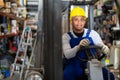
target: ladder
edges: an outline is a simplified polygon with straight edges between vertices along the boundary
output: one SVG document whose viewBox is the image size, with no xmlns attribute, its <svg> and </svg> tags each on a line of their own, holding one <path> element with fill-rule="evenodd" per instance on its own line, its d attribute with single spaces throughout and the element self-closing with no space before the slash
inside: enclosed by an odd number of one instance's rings
<svg viewBox="0 0 120 80">
<path fill-rule="evenodd" d="M 34 67 L 34 64 L 32 64 L 32 61 L 34 61 L 34 52 L 37 40 L 36 38 L 35 41 L 34 41 L 32 50 L 30 58 L 28 62 L 28 64 L 26 68 L 27 68 L 26 72 L 25 73 L 25 77 L 24 78 L 26 79 L 28 75 L 29 69 L 32 67 Z"/>
<path fill-rule="evenodd" d="M 12 68 L 11 73 L 11 77 L 15 75 L 19 75 L 19 80 L 22 80 L 23 76 L 24 69 L 27 65 L 28 60 L 27 57 L 27 52 L 29 45 L 32 49 L 32 32 L 30 27 L 24 27 L 21 37 L 21 38 L 18 48 L 14 62 Z"/>
</svg>

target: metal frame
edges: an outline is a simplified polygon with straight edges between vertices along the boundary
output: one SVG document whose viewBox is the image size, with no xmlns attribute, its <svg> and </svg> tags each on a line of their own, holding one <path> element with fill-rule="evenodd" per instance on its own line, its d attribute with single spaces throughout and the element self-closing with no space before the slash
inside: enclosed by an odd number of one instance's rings
<svg viewBox="0 0 120 80">
<path fill-rule="evenodd" d="M 120 24 L 120 0 L 115 0 L 116 5 L 117 5 L 118 12 L 119 22 L 119 26 Z"/>
<path fill-rule="evenodd" d="M 98 1 L 100 0 L 95 0 L 87 1 L 83 0 L 85 1 L 81 1 L 75 0 L 71 1 L 70 0 L 66 1 L 68 0 L 63 1 L 65 2 L 69 2 L 68 1 L 70 2 L 70 5 L 93 5 Z"/>
<path fill-rule="evenodd" d="M 115 2 L 117 6 L 118 13 L 119 25 L 120 27 L 120 0 L 115 0 Z M 119 66 L 119 76 L 120 74 L 120 64 Z M 119 80 L 120 80 L 120 79 L 119 78 Z"/>
<path fill-rule="evenodd" d="M 89 5 L 89 17 L 88 15 L 89 19 L 89 23 L 91 23 L 89 25 L 90 29 L 94 29 L 94 5 Z"/>
<path fill-rule="evenodd" d="M 44 20 L 43 22 L 44 38 L 44 65 L 45 71 L 44 80 L 62 80 L 62 76 L 63 72 L 61 71 L 63 71 L 62 64 L 62 45 L 61 41 L 62 43 L 61 35 L 62 37 L 61 24 L 61 1 L 59 0 L 43 0 L 43 16 Z"/>
<path fill-rule="evenodd" d="M 36 39 L 37 37 L 37 44 L 36 42 L 35 53 L 34 51 L 35 55 L 34 54 L 35 58 L 35 66 L 36 68 L 40 68 L 43 64 L 43 46 L 44 48 L 43 43 L 44 36 L 42 35 L 44 35 L 43 32 L 43 0 L 39 0 L 38 11 L 38 24 L 37 35 Z"/>
</svg>

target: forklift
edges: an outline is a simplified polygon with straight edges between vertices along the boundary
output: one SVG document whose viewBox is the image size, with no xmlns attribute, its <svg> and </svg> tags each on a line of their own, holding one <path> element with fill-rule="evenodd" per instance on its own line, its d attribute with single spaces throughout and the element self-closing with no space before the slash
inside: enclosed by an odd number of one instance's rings
<svg viewBox="0 0 120 80">
<path fill-rule="evenodd" d="M 80 5 L 80 4 L 84 5 L 85 4 L 89 4 L 90 6 L 89 12 L 93 13 L 93 7 L 94 3 L 98 1 L 99 0 L 86 1 L 80 2 L 76 0 L 75 1 L 57 0 L 39 0 L 39 7 L 38 9 L 39 13 L 38 18 L 38 25 L 36 41 L 35 54 L 35 69 L 33 69 L 33 73 L 30 73 L 25 80 L 63 80 L 63 67 L 62 50 L 62 40 L 61 35 L 62 37 L 62 31 L 61 22 L 62 12 L 66 10 L 72 4 Z M 89 25 L 92 30 L 94 25 L 93 21 L 94 21 L 93 15 L 89 15 Z M 117 3 L 118 11 L 119 13 L 120 6 L 120 2 L 119 0 L 115 0 L 116 4 Z M 93 67 L 91 62 L 88 62 L 89 66 Z M 41 72 L 39 72 L 39 68 L 43 68 L 42 70 L 42 74 Z M 118 14 L 119 18 L 119 25 L 120 23 L 120 13 Z M 97 80 L 92 78 L 88 80 Z M 97 62 L 99 63 L 98 60 Z M 91 67 L 90 69 L 92 69 Z M 37 68 L 38 70 L 36 70 Z M 36 76 L 37 74 L 37 78 Z M 101 80 L 103 80 L 102 78 Z M 101 75 L 101 72 L 100 73 Z"/>
<path fill-rule="evenodd" d="M 60 36 L 62 36 L 61 33 L 62 35 L 61 30 L 62 32 L 61 25 L 61 15 L 62 11 L 61 7 L 60 3 L 61 5 L 61 1 L 51 0 L 52 1 L 46 1 L 42 2 L 45 3 L 42 5 L 46 5 L 43 8 L 44 11 L 43 12 L 44 16 L 43 14 L 44 19 L 43 23 L 44 27 L 43 28 L 44 33 L 45 45 L 44 44 L 45 51 L 44 49 L 45 55 L 44 53 L 45 57 L 44 55 L 45 63 L 45 72 L 44 79 L 46 80 L 50 79 L 48 80 L 63 80 L 62 75 L 63 71 L 62 70 L 62 59 L 61 59 L 62 57 L 61 52 L 62 54 L 61 47 L 61 37 L 57 37 Z M 91 17 L 93 18 L 90 18 L 90 24 L 91 26 L 89 27 L 93 29 L 93 19 L 94 19 L 92 15 Z M 119 10 L 120 9 L 119 5 L 120 5 L 119 0 L 116 0 L 116 3 L 119 4 L 117 7 L 118 7 Z M 92 0 L 93 3 L 96 0 Z M 77 3 L 74 1 L 77 5 L 79 3 Z M 90 10 L 91 12 L 93 11 L 91 10 Z M 66 4 L 68 4 L 67 2 Z M 62 1 L 64 2 L 63 0 Z M 69 8 L 69 5 L 68 6 Z M 118 11 L 119 12 L 120 10 Z M 51 24 L 52 23 L 54 24 Z M 50 46 L 52 47 L 49 47 Z"/>
</svg>

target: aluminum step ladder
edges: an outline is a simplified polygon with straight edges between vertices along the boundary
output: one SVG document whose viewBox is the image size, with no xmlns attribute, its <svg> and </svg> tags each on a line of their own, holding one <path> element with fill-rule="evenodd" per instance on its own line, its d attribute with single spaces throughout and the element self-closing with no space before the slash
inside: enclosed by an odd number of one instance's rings
<svg viewBox="0 0 120 80">
<path fill-rule="evenodd" d="M 28 62 L 28 64 L 26 68 L 27 68 L 25 74 L 25 80 L 27 76 L 29 71 L 31 70 L 28 70 L 32 67 L 34 67 L 34 63 L 33 62 L 35 61 L 34 57 L 35 59 L 34 54 L 34 52 L 37 40 L 36 38 L 34 42 L 33 41 L 33 46 L 30 58 Z"/>
<path fill-rule="evenodd" d="M 18 74 L 20 76 L 19 79 L 20 80 L 22 80 L 23 76 L 24 68 L 27 66 L 28 62 L 27 64 L 28 60 L 27 52 L 29 45 L 32 49 L 32 32 L 30 27 L 24 27 L 21 37 L 21 38 L 18 48 L 14 62 L 12 68 L 11 73 L 11 77 L 14 75 Z"/>
</svg>

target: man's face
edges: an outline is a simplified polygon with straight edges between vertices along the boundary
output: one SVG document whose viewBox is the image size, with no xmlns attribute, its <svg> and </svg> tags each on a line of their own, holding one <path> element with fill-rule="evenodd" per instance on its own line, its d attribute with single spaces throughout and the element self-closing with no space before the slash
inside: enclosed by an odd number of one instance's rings
<svg viewBox="0 0 120 80">
<path fill-rule="evenodd" d="M 73 16 L 71 23 L 73 27 L 73 30 L 78 33 L 80 33 L 84 30 L 84 26 L 86 21 L 86 18 L 81 16 L 75 16 L 74 18 Z"/>
</svg>

